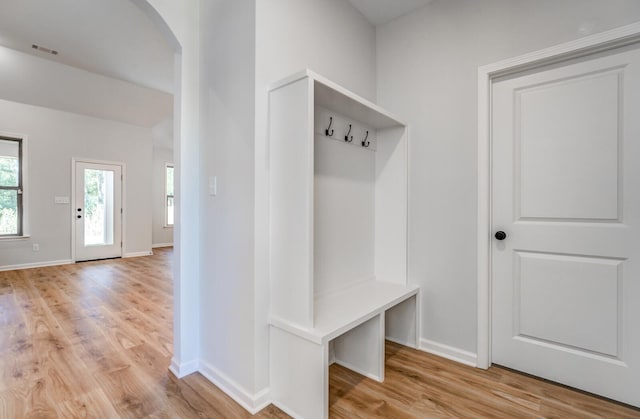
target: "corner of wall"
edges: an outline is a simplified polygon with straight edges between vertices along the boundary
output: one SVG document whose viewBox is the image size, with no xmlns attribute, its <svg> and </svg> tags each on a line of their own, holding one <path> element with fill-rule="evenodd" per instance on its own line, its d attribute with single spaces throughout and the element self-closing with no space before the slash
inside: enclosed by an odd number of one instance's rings
<svg viewBox="0 0 640 419">
<path fill-rule="evenodd" d="M 242 386 L 207 362 L 200 361 L 200 365 L 199 372 L 210 381 L 245 409 L 252 414 L 256 414 L 271 403 L 270 396 L 270 389 L 266 388 L 254 394 L 250 392 Z"/>
<path fill-rule="evenodd" d="M 198 371 L 199 369 L 199 360 L 195 359 L 188 362 L 181 363 L 179 360 L 174 357 L 171 362 L 169 369 L 176 377 L 180 379 Z"/>
</svg>

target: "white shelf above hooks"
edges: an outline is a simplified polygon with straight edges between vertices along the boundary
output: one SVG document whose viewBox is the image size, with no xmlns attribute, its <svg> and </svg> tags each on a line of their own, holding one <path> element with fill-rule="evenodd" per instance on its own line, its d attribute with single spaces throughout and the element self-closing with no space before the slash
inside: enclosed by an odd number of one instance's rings
<svg viewBox="0 0 640 419">
<path fill-rule="evenodd" d="M 301 79 L 307 77 L 314 81 L 314 100 L 316 105 L 332 110 L 346 117 L 357 121 L 376 129 L 383 129 L 408 125 L 399 118 L 372 102 L 356 94 L 312 71 L 307 69 L 293 75 L 271 85 L 269 90 L 274 90 Z"/>
</svg>

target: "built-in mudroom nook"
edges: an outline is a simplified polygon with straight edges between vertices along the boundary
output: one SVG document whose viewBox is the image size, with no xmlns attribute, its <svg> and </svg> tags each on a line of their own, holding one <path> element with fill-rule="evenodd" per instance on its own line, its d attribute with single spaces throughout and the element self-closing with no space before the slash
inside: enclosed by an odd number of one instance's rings
<svg viewBox="0 0 640 419">
<path fill-rule="evenodd" d="M 407 282 L 407 159 L 409 144 L 407 125 L 380 107 L 308 70 L 274 84 L 270 91 L 270 281 L 271 285 L 270 350 L 271 392 L 274 404 L 295 417 L 328 418 L 328 366 L 334 362 L 378 381 L 384 381 L 384 339 L 415 347 L 417 337 L 418 287 Z"/>
</svg>

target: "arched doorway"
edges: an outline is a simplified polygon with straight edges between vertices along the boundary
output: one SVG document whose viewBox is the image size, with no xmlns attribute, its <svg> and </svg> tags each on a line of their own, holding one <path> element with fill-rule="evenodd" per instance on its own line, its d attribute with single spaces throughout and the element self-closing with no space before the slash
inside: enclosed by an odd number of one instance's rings
<svg viewBox="0 0 640 419">
<path fill-rule="evenodd" d="M 179 378 L 196 371 L 198 366 L 198 349 L 197 345 L 199 333 L 198 298 L 199 265 L 198 230 L 198 141 L 198 60 L 196 24 L 197 15 L 188 5 L 164 2 L 157 0 L 130 0 L 135 4 L 152 20 L 174 50 L 174 84 L 174 142 L 175 186 L 174 263 L 173 267 L 174 285 L 174 349 L 170 370 Z"/>
</svg>

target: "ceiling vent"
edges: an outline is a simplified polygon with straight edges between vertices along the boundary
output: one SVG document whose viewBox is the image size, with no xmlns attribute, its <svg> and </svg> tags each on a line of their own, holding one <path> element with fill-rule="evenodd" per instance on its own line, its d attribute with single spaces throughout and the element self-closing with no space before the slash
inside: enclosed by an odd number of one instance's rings
<svg viewBox="0 0 640 419">
<path fill-rule="evenodd" d="M 58 55 L 58 51 L 41 46 L 34 44 L 32 44 L 32 48 L 39 51 L 49 54 L 54 55 Z"/>
</svg>

